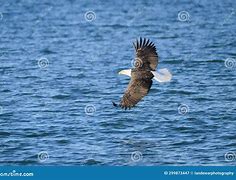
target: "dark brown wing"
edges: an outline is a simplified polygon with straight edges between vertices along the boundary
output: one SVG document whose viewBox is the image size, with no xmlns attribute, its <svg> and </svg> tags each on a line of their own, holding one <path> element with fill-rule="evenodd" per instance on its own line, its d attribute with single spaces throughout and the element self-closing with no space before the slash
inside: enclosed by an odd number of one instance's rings
<svg viewBox="0 0 236 180">
<path fill-rule="evenodd" d="M 152 74 L 148 74 L 151 72 L 143 72 L 143 77 L 147 76 L 145 77 L 147 78 L 140 78 L 140 73 L 139 71 L 137 76 L 137 73 L 132 73 L 132 76 L 128 86 L 121 100 L 120 105 L 121 107 L 126 109 L 129 108 L 129 109 L 134 106 L 146 95 L 147 95 L 152 85 L 152 80 L 151 80 L 153 76 Z"/>
<path fill-rule="evenodd" d="M 149 39 L 145 39 L 140 38 L 139 42 L 138 40 L 134 43 L 133 44 L 136 51 L 135 66 L 135 68 L 141 69 L 152 70 L 154 71 L 156 68 L 158 64 L 158 55 L 156 51 L 156 47 L 155 47 L 154 43 L 150 42 Z"/>
</svg>

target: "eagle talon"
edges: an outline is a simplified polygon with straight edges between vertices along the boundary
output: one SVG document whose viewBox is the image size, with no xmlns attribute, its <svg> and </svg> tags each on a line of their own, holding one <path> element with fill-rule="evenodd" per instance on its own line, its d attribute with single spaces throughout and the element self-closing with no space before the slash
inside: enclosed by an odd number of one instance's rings
<svg viewBox="0 0 236 180">
<path fill-rule="evenodd" d="M 118 107 L 118 105 L 114 102 L 112 100 L 112 103 L 114 107 Z"/>
</svg>

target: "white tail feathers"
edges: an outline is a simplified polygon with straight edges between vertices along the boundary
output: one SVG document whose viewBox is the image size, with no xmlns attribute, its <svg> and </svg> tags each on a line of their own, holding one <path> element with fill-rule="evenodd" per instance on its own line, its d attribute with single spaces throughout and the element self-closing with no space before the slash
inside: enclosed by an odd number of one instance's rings
<svg viewBox="0 0 236 180">
<path fill-rule="evenodd" d="M 171 80 L 172 79 L 172 75 L 169 71 L 168 69 L 164 68 L 165 69 L 161 69 L 157 71 L 151 71 L 154 76 L 154 79 L 159 82 L 167 82 Z"/>
</svg>

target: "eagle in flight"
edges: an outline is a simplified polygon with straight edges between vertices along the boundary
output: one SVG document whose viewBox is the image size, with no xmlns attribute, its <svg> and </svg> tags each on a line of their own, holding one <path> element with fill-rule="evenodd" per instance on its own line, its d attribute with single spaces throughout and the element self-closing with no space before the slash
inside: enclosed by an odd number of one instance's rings
<svg viewBox="0 0 236 180">
<path fill-rule="evenodd" d="M 153 82 L 152 79 L 154 79 L 159 82 L 167 82 L 171 80 L 172 76 L 168 69 L 161 69 L 157 71 L 156 70 L 159 61 L 158 59 L 158 55 L 154 43 L 145 38 L 140 38 L 140 40 L 136 40 L 136 41 L 137 42 L 133 43 L 135 49 L 136 55 L 134 62 L 134 67 L 131 69 L 123 70 L 118 73 L 120 74 L 127 75 L 132 78 L 131 79 L 125 92 L 119 104 L 119 105 L 113 102 L 114 107 L 115 106 L 121 106 L 119 107 L 126 109 L 124 110 L 129 109 L 135 106 L 143 97 L 147 95 L 151 87 Z"/>
</svg>

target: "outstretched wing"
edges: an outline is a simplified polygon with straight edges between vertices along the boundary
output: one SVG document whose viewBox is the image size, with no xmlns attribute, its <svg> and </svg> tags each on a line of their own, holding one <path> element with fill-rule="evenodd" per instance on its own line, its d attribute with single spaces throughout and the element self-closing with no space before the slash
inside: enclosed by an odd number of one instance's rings
<svg viewBox="0 0 236 180">
<path fill-rule="evenodd" d="M 158 54 L 157 54 L 155 45 L 148 39 L 144 38 L 145 39 L 140 38 L 139 42 L 138 40 L 134 43 L 133 44 L 136 51 L 135 65 L 134 63 L 135 68 L 140 69 L 150 70 L 155 71 L 156 68 L 158 63 Z"/>
<path fill-rule="evenodd" d="M 125 109 L 133 107 L 146 95 L 147 95 L 152 85 L 152 80 L 150 79 L 140 79 L 132 77 L 120 103 L 120 106 Z"/>
</svg>

